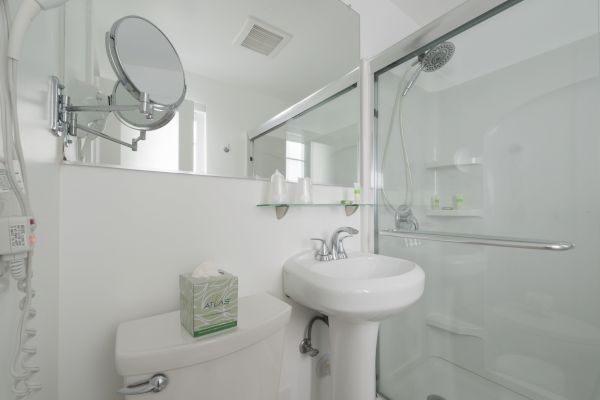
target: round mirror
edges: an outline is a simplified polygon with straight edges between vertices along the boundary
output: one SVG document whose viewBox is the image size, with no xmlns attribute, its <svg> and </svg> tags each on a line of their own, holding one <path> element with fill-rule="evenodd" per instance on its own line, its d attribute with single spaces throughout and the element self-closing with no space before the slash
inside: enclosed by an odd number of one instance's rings
<svg viewBox="0 0 600 400">
<path fill-rule="evenodd" d="M 138 16 L 127 16 L 116 21 L 107 35 L 106 42 L 108 57 L 115 72 L 124 87 L 136 101 L 141 99 L 141 94 L 146 92 L 149 97 L 150 102 L 155 106 L 155 110 L 173 110 L 179 106 L 184 99 L 186 88 L 184 71 L 179 57 L 175 49 L 164 33 L 148 20 Z M 121 116 L 130 114 L 121 112 Z"/>
<path fill-rule="evenodd" d="M 124 124 L 129 127 L 138 130 L 153 130 L 161 128 L 171 121 L 175 115 L 175 110 L 163 110 L 155 108 L 152 119 L 148 119 L 144 114 L 136 110 L 128 111 L 114 111 L 115 116 Z M 137 105 L 138 103 L 131 93 L 126 89 L 122 83 L 118 81 L 114 86 L 112 94 L 112 100 L 114 104 L 123 105 Z"/>
</svg>

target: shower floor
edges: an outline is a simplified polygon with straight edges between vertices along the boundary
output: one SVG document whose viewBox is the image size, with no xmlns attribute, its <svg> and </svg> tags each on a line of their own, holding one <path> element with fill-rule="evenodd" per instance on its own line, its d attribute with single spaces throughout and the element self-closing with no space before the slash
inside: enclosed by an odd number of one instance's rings
<svg viewBox="0 0 600 400">
<path fill-rule="evenodd" d="M 385 397 L 391 400 L 424 400 L 431 399 L 458 400 L 529 400 L 529 399 L 475 374 L 437 357 L 431 357 L 408 371 L 404 370 L 400 373 L 380 378 L 380 390 Z"/>
</svg>

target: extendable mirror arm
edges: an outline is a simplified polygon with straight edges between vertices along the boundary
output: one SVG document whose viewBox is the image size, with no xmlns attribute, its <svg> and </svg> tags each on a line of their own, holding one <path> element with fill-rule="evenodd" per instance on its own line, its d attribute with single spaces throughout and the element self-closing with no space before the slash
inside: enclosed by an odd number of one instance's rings
<svg viewBox="0 0 600 400">
<path fill-rule="evenodd" d="M 125 111 L 138 111 L 146 116 L 147 119 L 153 119 L 154 107 L 150 101 L 147 93 L 142 93 L 142 98 L 137 105 L 121 105 L 113 104 L 110 95 L 108 105 L 77 106 L 70 103 L 70 97 L 63 93 L 64 87 L 56 77 L 52 77 L 51 84 L 51 98 L 52 102 L 51 130 L 55 135 L 60 137 L 65 135 L 65 142 L 69 143 L 68 136 L 77 136 L 77 130 L 80 129 L 86 132 L 132 149 L 132 151 L 137 151 L 139 141 L 146 139 L 146 130 L 140 130 L 140 135 L 129 143 L 122 141 L 97 130 L 91 128 L 77 122 L 77 112 L 102 112 Z"/>
</svg>

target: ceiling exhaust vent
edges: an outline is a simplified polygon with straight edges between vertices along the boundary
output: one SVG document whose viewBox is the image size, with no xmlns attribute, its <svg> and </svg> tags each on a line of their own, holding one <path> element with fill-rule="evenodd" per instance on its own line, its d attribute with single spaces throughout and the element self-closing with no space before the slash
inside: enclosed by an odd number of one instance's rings
<svg viewBox="0 0 600 400">
<path fill-rule="evenodd" d="M 284 31 L 254 17 L 248 17 L 241 31 L 237 36 L 234 43 L 251 50 L 267 56 L 273 57 L 280 52 L 283 47 L 291 40 L 291 35 Z"/>
</svg>

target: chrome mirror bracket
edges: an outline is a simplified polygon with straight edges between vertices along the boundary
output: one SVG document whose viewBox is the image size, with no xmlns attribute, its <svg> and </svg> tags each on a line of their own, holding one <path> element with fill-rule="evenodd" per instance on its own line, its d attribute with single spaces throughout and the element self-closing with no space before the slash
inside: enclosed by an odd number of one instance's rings
<svg viewBox="0 0 600 400">
<path fill-rule="evenodd" d="M 137 151 L 139 141 L 146 139 L 146 130 L 140 130 L 140 135 L 129 143 L 125 142 L 83 125 L 77 123 L 77 113 L 82 112 L 102 112 L 125 111 L 132 111 L 136 110 L 145 115 L 146 119 L 153 119 L 154 107 L 150 101 L 147 93 L 142 93 L 142 98 L 137 105 L 121 105 L 111 104 L 110 99 L 108 105 L 86 106 L 75 106 L 71 104 L 71 100 L 69 96 L 65 94 L 65 87 L 56 76 L 52 76 L 50 80 L 49 99 L 50 108 L 49 113 L 50 117 L 49 126 L 51 133 L 58 137 L 64 137 L 64 146 L 67 147 L 72 141 L 71 137 L 77 137 L 78 128 L 94 135 L 130 148 L 133 151 Z"/>
</svg>

